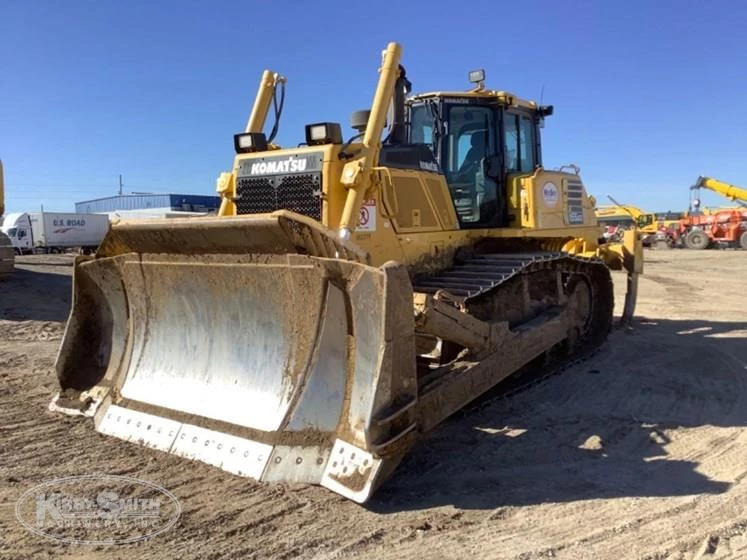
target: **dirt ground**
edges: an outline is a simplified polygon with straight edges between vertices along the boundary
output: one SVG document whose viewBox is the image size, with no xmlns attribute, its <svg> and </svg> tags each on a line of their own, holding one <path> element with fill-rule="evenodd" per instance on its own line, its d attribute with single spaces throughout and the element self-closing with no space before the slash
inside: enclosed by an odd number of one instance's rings
<svg viewBox="0 0 747 560">
<path fill-rule="evenodd" d="M 642 559 L 747 558 L 747 321 L 744 279 L 747 275 L 747 251 L 647 251 L 636 322 L 632 331 L 617 330 L 597 356 L 512 398 L 495 400 L 469 413 L 460 413 L 423 438 L 372 501 L 363 507 L 317 486 L 262 484 L 98 434 L 90 421 L 50 413 L 46 408 L 57 386 L 52 368 L 69 309 L 71 265 L 67 257 L 22 257 L 13 279 L 0 285 L 0 557 L 17 559 L 70 558 L 175 558 L 186 559 L 245 558 L 483 558 Z M 50 478 L 96 472 L 132 476 L 162 485 L 176 495 L 184 510 L 178 524 L 167 532 L 137 544 L 109 546 L 65 545 L 43 539 L 24 529 L 15 518 L 15 504 L 24 491 Z M 616 275 L 618 313 L 621 306 L 625 279 Z"/>
</svg>

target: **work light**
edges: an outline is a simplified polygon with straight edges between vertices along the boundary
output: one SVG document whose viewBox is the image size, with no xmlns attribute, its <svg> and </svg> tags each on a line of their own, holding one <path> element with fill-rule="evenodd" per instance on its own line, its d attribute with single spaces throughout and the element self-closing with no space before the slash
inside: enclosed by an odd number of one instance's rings
<svg viewBox="0 0 747 560">
<path fill-rule="evenodd" d="M 253 132 L 249 133 L 242 133 L 234 135 L 234 140 L 235 150 L 237 154 L 242 153 L 249 153 L 267 150 L 267 142 L 265 134 L 261 132 Z"/>
<path fill-rule="evenodd" d="M 339 123 L 327 122 L 319 123 L 306 125 L 305 129 L 306 137 L 306 143 L 309 145 L 338 144 L 342 144 L 342 137 L 341 126 Z"/>
<path fill-rule="evenodd" d="M 469 71 L 468 78 L 471 83 L 479 83 L 484 82 L 485 78 L 485 72 L 484 69 Z"/>
</svg>

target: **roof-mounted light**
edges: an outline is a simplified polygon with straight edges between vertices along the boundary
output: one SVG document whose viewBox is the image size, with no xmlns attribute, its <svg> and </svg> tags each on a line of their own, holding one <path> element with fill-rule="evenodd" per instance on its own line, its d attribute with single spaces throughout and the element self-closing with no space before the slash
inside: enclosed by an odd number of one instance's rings
<svg viewBox="0 0 747 560">
<path fill-rule="evenodd" d="M 234 134 L 234 143 L 236 154 L 247 153 L 265 151 L 269 148 L 265 134 L 261 132 L 252 132 L 248 133 Z"/>
<path fill-rule="evenodd" d="M 479 69 L 477 70 L 473 70 L 469 72 L 468 77 L 470 83 L 478 84 L 485 81 L 485 73 L 484 69 Z"/>
<path fill-rule="evenodd" d="M 341 124 L 332 122 L 325 122 L 321 123 L 311 124 L 305 126 L 306 142 L 309 146 L 315 145 L 332 144 L 340 144 L 343 142 L 342 137 Z"/>
</svg>

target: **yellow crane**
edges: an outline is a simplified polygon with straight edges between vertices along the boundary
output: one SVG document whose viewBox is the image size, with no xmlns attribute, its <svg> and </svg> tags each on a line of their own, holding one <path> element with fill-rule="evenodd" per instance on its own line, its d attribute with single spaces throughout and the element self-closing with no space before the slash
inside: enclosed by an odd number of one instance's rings
<svg viewBox="0 0 747 560">
<path fill-rule="evenodd" d="M 626 272 L 627 290 L 622 320 L 632 318 L 643 254 L 635 230 L 626 234 L 622 243 L 602 244 L 592 201 L 579 174 L 545 169 L 539 133 L 553 109 L 485 85 L 485 71 L 470 72 L 471 89 L 412 94 L 398 43 L 390 43 L 384 52 L 370 109 L 352 114 L 353 135 L 345 140 L 340 123 L 312 121 L 304 127 L 305 143 L 283 147 L 273 143 L 282 111 L 286 78 L 268 69 L 262 76 L 249 122 L 234 138 L 234 164 L 216 180 L 222 203 L 218 217 L 114 223 L 95 255 L 76 259 L 72 309 L 56 363 L 60 392 L 49 405 L 52 410 L 91 418 L 99 432 L 265 482 L 288 481 L 318 484 L 358 502 L 366 502 L 421 435 L 506 378 L 530 367 L 555 368 L 586 356 L 604 341 L 614 324 L 613 269 Z M 276 120 L 269 136 L 262 132 L 271 106 Z"/>
<path fill-rule="evenodd" d="M 737 203 L 742 207 L 747 207 L 747 189 L 742 188 L 710 177 L 699 176 L 695 184 L 689 188 L 693 191 L 697 191 L 692 205 L 697 209 L 700 205 L 699 194 L 700 189 L 706 189 L 721 195 Z"/>
<path fill-rule="evenodd" d="M 7 277 L 14 270 L 15 258 L 14 249 L 10 239 L 4 233 L 0 231 L 0 279 Z M 3 218 L 5 210 L 4 183 L 4 177 L 2 161 L 0 159 L 0 220 Z"/>
</svg>

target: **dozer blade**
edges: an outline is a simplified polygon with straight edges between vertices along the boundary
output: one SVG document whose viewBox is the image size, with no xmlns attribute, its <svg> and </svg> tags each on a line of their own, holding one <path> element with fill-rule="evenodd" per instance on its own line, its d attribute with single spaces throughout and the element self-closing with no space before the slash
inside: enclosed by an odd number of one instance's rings
<svg viewBox="0 0 747 560">
<path fill-rule="evenodd" d="M 75 263 L 73 305 L 56 363 L 61 390 L 49 406 L 54 411 L 92 416 L 99 432 L 216 466 L 226 471 L 264 481 L 284 481 L 320 484 L 358 502 L 364 502 L 398 463 L 415 433 L 416 376 L 412 287 L 406 269 L 398 265 L 376 268 L 365 264 L 363 256 L 311 220 L 283 211 L 271 215 L 165 220 L 113 225 L 95 257 L 79 257 Z"/>
</svg>

